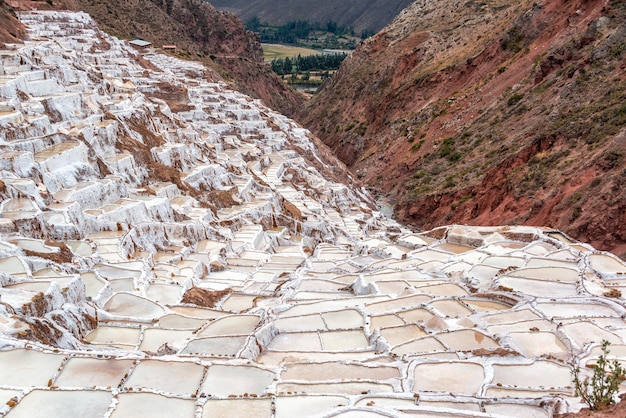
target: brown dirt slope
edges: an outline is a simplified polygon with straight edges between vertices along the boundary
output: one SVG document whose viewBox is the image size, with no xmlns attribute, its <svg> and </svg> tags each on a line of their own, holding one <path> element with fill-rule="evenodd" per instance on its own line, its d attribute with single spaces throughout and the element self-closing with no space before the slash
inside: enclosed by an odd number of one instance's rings
<svg viewBox="0 0 626 418">
<path fill-rule="evenodd" d="M 366 184 L 395 200 L 397 217 L 425 230 L 441 224 L 531 224 L 555 227 L 598 248 L 626 255 L 626 4 L 623 0 L 484 0 L 418 0 L 404 10 L 393 23 L 361 46 L 342 66 L 338 73 L 300 113 L 300 120 L 323 140 Z"/>
<path fill-rule="evenodd" d="M 4 47 L 4 43 L 15 43 L 24 38 L 24 28 L 19 22 L 13 9 L 10 5 L 6 4 L 4 0 L 0 0 L 0 47 Z"/>
</svg>

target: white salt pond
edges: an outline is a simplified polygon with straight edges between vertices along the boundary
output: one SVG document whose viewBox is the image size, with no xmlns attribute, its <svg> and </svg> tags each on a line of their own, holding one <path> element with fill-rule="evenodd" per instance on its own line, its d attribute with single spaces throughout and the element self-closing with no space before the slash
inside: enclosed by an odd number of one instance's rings
<svg viewBox="0 0 626 418">
<path fill-rule="evenodd" d="M 626 262 L 551 229 L 526 226 L 487 227 L 452 225 L 418 234 L 377 211 L 367 191 L 351 185 L 350 175 L 337 165 L 329 169 L 311 134 L 298 124 L 230 88 L 211 69 L 148 49 L 139 51 L 100 31 L 86 14 L 56 11 L 21 13 L 32 40 L 0 52 L 0 93 L 11 106 L 11 135 L 4 138 L 0 177 L 8 192 L 0 203 L 0 412 L 0 417 L 266 417 L 453 417 L 546 418 L 582 407 L 572 390 L 571 366 L 580 366 L 585 374 L 598 359 L 602 339 L 611 342 L 611 355 L 626 363 Z M 149 156 L 132 155 L 129 148 L 153 148 Z M 165 91 L 178 92 L 164 100 Z"/>
</svg>

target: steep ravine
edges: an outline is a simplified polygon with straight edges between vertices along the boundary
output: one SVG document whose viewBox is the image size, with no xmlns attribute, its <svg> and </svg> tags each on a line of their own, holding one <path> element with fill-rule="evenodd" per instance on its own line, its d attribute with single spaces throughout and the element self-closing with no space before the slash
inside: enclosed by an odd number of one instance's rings
<svg viewBox="0 0 626 418">
<path fill-rule="evenodd" d="M 450 223 L 477 224 L 531 224 L 557 227 L 577 239 L 591 241 L 595 246 L 626 256 L 626 164 L 624 152 L 626 118 L 625 45 L 625 2 L 614 1 L 475 2 L 442 0 L 413 3 L 389 26 L 361 46 L 344 64 L 334 79 L 304 107 L 299 119 L 323 140 L 370 187 L 397 202 L 396 213 L 400 219 L 423 229 Z"/>
</svg>

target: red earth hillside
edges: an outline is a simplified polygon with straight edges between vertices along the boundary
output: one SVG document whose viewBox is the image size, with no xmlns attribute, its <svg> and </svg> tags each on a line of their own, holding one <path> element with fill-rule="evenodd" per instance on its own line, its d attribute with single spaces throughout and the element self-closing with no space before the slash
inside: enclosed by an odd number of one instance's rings
<svg viewBox="0 0 626 418">
<path fill-rule="evenodd" d="M 624 69 L 626 65 L 626 2 L 613 0 L 489 1 L 434 0 L 413 2 L 393 23 L 365 43 L 345 61 L 337 76 L 300 111 L 300 120 L 332 148 L 367 185 L 395 202 L 397 217 L 424 230 L 441 224 L 529 224 L 555 227 L 580 240 L 591 242 L 595 247 L 626 256 L 626 85 Z"/>
</svg>

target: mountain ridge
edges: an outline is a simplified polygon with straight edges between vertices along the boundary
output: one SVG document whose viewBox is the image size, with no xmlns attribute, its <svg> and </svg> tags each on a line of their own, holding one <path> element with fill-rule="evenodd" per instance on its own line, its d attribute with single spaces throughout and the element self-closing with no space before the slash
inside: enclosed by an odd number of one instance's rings
<svg viewBox="0 0 626 418">
<path fill-rule="evenodd" d="M 290 21 L 305 20 L 318 22 L 324 24 L 332 21 L 342 26 L 354 28 L 358 33 L 366 30 L 375 32 L 381 29 L 387 24 L 405 7 L 410 4 L 412 0 L 375 0 L 359 1 L 351 0 L 339 2 L 328 0 L 324 0 L 313 2 L 292 0 L 274 1 L 262 0 L 251 2 L 243 0 L 211 0 L 210 3 L 220 10 L 228 11 L 237 14 L 244 22 L 257 16 L 261 22 L 265 22 L 271 25 L 281 25 Z"/>
</svg>

